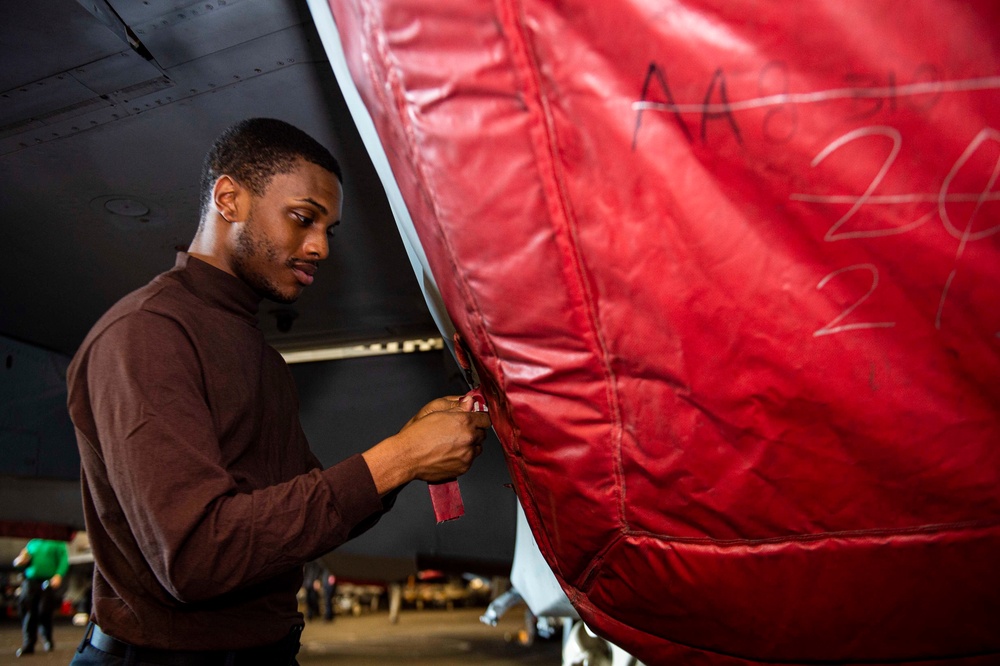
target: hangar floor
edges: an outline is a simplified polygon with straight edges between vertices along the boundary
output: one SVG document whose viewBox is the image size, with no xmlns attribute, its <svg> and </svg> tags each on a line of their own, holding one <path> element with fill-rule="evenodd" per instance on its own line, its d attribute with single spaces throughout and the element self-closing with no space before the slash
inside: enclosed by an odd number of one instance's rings
<svg viewBox="0 0 1000 666">
<path fill-rule="evenodd" d="M 504 616 L 497 627 L 490 627 L 478 622 L 483 608 L 461 608 L 453 610 L 402 610 L 398 624 L 390 624 L 388 612 L 372 612 L 356 617 L 350 615 L 340 616 L 332 623 L 316 621 L 307 624 L 302 639 L 303 646 L 298 659 L 301 666 L 369 666 L 391 664 L 414 666 L 452 666 L 474 664 L 501 666 L 510 664 L 558 666 L 561 662 L 560 639 L 537 641 L 530 647 L 521 646 L 516 640 L 517 632 L 523 628 L 523 607 L 515 607 Z M 64 620 L 54 628 L 56 647 L 52 653 L 39 652 L 18 660 L 13 656 L 20 643 L 20 629 L 15 620 L 0 621 L 0 664 L 24 664 L 32 666 L 67 666 L 84 631 Z"/>
</svg>

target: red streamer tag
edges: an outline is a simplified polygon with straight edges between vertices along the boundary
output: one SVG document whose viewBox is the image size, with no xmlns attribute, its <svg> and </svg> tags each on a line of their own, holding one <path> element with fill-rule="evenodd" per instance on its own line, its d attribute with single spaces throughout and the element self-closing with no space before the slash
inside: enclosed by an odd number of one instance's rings
<svg viewBox="0 0 1000 666">
<path fill-rule="evenodd" d="M 464 505 L 459 486 L 458 479 L 440 483 L 428 485 L 437 524 L 459 518 L 464 515 Z"/>
<path fill-rule="evenodd" d="M 459 518 L 464 515 L 464 505 L 457 479 L 450 481 L 428 485 L 436 520 L 439 523 Z M 484 396 L 478 387 L 468 392 L 466 396 L 472 396 L 474 401 L 473 412 L 488 411 Z"/>
</svg>

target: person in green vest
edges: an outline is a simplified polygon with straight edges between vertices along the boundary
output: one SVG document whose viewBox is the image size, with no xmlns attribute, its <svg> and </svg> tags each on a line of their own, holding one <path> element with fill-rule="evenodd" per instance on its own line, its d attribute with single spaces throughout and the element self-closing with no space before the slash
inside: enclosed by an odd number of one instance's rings
<svg viewBox="0 0 1000 666">
<path fill-rule="evenodd" d="M 67 546 L 65 542 L 40 539 L 34 539 L 29 542 L 13 562 L 15 567 L 26 567 L 24 572 L 25 578 L 20 592 L 19 605 L 22 621 L 22 647 L 16 651 L 16 656 L 20 657 L 34 652 L 39 630 L 41 631 L 45 651 L 51 651 L 54 647 L 52 623 L 54 611 L 59 604 L 61 596 L 60 587 L 69 567 Z"/>
</svg>

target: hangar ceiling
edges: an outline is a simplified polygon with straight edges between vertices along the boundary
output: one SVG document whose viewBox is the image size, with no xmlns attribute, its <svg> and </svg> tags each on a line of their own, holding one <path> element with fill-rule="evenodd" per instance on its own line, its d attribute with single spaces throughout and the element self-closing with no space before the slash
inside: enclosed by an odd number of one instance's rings
<svg viewBox="0 0 1000 666">
<path fill-rule="evenodd" d="M 425 305 L 377 177 L 343 101 L 304 0 L 142 0 L 40 0 L 30 3 L 7 3 L 0 27 L 0 183 L 0 215 L 7 233 L 0 258 L 0 334 L 71 356 L 94 321 L 117 299 L 173 265 L 175 252 L 185 247 L 196 227 L 201 159 L 215 136 L 231 123 L 248 116 L 274 116 L 297 125 L 331 148 L 345 170 L 345 215 L 315 282 L 292 308 L 292 329 L 279 332 L 277 315 L 286 307 L 264 301 L 261 307 L 261 327 L 269 341 L 281 351 L 436 336 L 437 331 Z"/>
</svg>

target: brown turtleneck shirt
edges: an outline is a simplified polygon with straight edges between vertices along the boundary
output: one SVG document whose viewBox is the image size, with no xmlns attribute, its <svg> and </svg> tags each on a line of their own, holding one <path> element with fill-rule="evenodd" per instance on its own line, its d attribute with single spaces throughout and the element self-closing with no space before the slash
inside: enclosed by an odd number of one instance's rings
<svg viewBox="0 0 1000 666">
<path fill-rule="evenodd" d="M 328 551 L 371 525 L 384 509 L 366 464 L 359 454 L 325 470 L 310 451 L 298 418 L 298 399 L 291 374 L 278 353 L 266 344 L 255 320 L 260 298 L 242 280 L 181 252 L 174 268 L 121 300 L 98 321 L 84 341 L 68 369 L 69 407 L 81 451 L 84 512 L 95 561 L 93 596 L 96 623 L 107 633 L 135 645 L 171 649 L 237 649 L 268 644 L 281 639 L 301 620 L 295 596 L 301 582 L 302 564 Z"/>
</svg>

